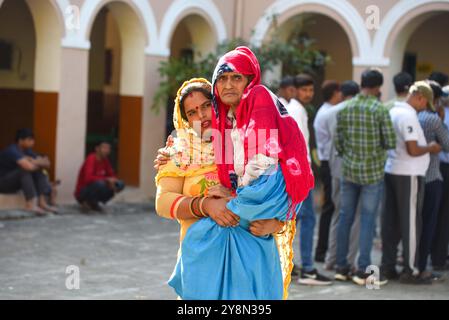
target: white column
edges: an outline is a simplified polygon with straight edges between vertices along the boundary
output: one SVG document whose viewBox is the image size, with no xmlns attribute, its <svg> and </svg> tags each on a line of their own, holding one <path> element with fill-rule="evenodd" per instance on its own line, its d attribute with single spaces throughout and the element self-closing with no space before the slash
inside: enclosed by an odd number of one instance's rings
<svg viewBox="0 0 449 320">
<path fill-rule="evenodd" d="M 142 192 L 150 199 L 154 199 L 156 191 L 154 180 L 156 172 L 153 166 L 153 161 L 157 153 L 157 150 L 165 145 L 166 115 L 166 111 L 165 104 L 160 106 L 160 110 L 158 114 L 151 110 L 155 93 L 159 85 L 159 76 L 158 69 L 160 62 L 169 58 L 152 55 L 147 55 L 145 59 L 145 78 L 144 107 L 142 121 L 142 136 L 140 180 Z"/>
<path fill-rule="evenodd" d="M 61 80 L 58 104 L 57 138 L 56 143 L 56 168 L 55 175 L 56 179 L 61 179 L 62 184 L 59 190 L 58 200 L 63 203 L 70 203 L 75 201 L 73 194 L 75 189 L 78 172 L 84 160 L 87 119 L 88 66 L 89 58 L 89 51 L 82 49 L 62 48 L 61 75 Z"/>
</svg>

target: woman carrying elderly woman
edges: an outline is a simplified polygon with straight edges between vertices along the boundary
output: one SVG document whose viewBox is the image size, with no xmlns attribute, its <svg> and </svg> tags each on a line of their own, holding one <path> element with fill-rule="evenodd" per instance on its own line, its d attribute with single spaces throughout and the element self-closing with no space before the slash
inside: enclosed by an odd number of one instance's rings
<svg viewBox="0 0 449 320">
<path fill-rule="evenodd" d="M 208 96 L 202 92 L 187 92 L 188 83 L 181 88 L 176 99 L 174 118 L 178 138 L 170 148 L 171 160 L 161 168 L 156 178 L 158 189 L 156 209 L 161 216 L 177 218 L 181 225 L 181 245 L 176 266 L 168 283 L 182 299 L 286 299 L 292 265 L 292 243 L 295 231 L 294 219 L 299 206 L 313 186 L 313 177 L 307 160 L 306 145 L 297 125 L 274 95 L 260 83 L 260 67 L 254 54 L 247 47 L 239 47 L 221 58 L 215 70 L 213 80 L 213 110 Z M 193 139 L 201 131 L 201 139 Z M 196 127 L 194 121 L 200 121 Z"/>
</svg>

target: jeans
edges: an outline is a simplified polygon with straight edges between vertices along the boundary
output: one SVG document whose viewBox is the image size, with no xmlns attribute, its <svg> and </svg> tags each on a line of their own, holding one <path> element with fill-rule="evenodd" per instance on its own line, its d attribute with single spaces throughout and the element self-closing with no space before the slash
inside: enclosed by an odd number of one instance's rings
<svg viewBox="0 0 449 320">
<path fill-rule="evenodd" d="M 92 205 L 96 205 L 100 202 L 102 203 L 106 203 L 113 198 L 114 194 L 114 190 L 110 189 L 105 180 L 101 181 L 97 181 L 90 184 L 83 188 L 80 192 L 77 200 L 81 203 L 86 202 Z M 120 180 L 120 185 L 116 191 L 119 192 L 124 189 L 124 184 Z"/>
<path fill-rule="evenodd" d="M 337 234 L 337 268 L 349 268 L 347 258 L 349 246 L 350 233 L 354 220 L 358 204 L 360 200 L 361 216 L 360 225 L 359 248 L 358 269 L 364 272 L 371 263 L 371 252 L 374 234 L 375 222 L 376 216 L 378 212 L 378 208 L 383 190 L 383 182 L 367 185 L 356 184 L 343 179 L 341 185 L 341 204 L 340 219 Z"/>
<path fill-rule="evenodd" d="M 341 179 L 332 177 L 332 199 L 335 206 L 335 211 L 332 216 L 332 219 L 330 227 L 329 240 L 329 246 L 327 252 L 325 263 L 326 263 L 326 268 L 334 269 L 336 262 L 337 240 L 338 225 L 340 220 L 341 194 L 340 190 L 341 186 Z M 357 256 L 358 250 L 358 240 L 360 236 L 360 207 L 358 206 L 354 221 L 351 229 L 350 236 L 349 245 L 348 262 L 351 266 L 355 266 L 355 261 Z"/>
<path fill-rule="evenodd" d="M 311 190 L 307 198 L 304 200 L 300 209 L 298 219 L 300 224 L 299 233 L 300 254 L 301 258 L 301 267 L 305 272 L 309 272 L 314 270 L 312 253 L 313 249 L 313 242 L 314 230 L 316 222 L 315 212 L 313 206 L 313 190 Z"/>
</svg>

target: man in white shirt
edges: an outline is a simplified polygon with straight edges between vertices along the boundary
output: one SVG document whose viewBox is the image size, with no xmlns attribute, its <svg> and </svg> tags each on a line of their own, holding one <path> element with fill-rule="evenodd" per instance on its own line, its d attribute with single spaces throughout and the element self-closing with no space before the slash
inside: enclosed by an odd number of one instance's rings
<svg viewBox="0 0 449 320">
<path fill-rule="evenodd" d="M 340 212 L 340 187 L 342 172 L 341 163 L 342 159 L 337 154 L 335 145 L 336 141 L 337 114 L 346 107 L 346 103 L 360 92 L 360 86 L 354 81 L 350 80 L 342 83 L 341 90 L 343 101 L 329 109 L 325 114 L 323 121 L 323 126 L 326 133 L 330 138 L 329 165 L 332 183 L 332 200 L 335 208 L 331 219 L 328 243 L 328 248 L 325 260 L 325 268 L 328 270 L 333 270 L 336 263 L 337 234 Z M 358 209 L 351 229 L 349 250 L 347 259 L 350 265 L 354 267 L 358 249 L 358 242 L 360 231 L 360 213 Z"/>
<path fill-rule="evenodd" d="M 319 224 L 318 240 L 315 252 L 315 261 L 320 262 L 324 262 L 328 246 L 330 224 L 334 210 L 334 204 L 332 200 L 332 179 L 330 171 L 329 163 L 331 148 L 331 136 L 326 129 L 325 122 L 328 113 L 334 106 L 341 102 L 342 98 L 340 84 L 333 80 L 326 80 L 323 84 L 321 89 L 324 101 L 323 105 L 319 109 L 315 117 L 313 124 L 317 149 L 318 158 L 320 161 L 320 178 L 323 185 L 324 195 Z"/>
<path fill-rule="evenodd" d="M 310 150 L 309 143 L 310 135 L 308 125 L 308 115 L 304 105 L 309 103 L 313 100 L 314 94 L 314 80 L 310 76 L 306 75 L 301 75 L 295 78 L 296 96 L 290 100 L 287 106 L 287 111 L 294 119 L 297 123 L 302 133 L 307 144 L 307 147 L 309 162 L 311 162 Z"/>
<path fill-rule="evenodd" d="M 430 162 L 429 153 L 437 153 L 441 152 L 441 146 L 434 142 L 428 145 L 423 131 L 419 122 L 417 113 L 424 110 L 433 103 L 433 93 L 431 87 L 425 82 L 421 81 L 414 83 L 410 89 L 406 102 L 396 102 L 394 107 L 390 110 L 390 114 L 396 134 L 396 149 L 388 151 L 388 156 L 385 167 L 385 201 L 382 219 L 382 242 L 383 246 L 382 265 L 383 275 L 388 279 L 399 278 L 396 270 L 397 247 L 401 239 L 403 246 L 404 269 L 399 279 L 401 283 L 416 284 L 429 284 L 430 280 L 419 277 L 416 267 L 417 253 L 422 225 L 420 217 L 422 213 L 423 195 L 426 172 Z"/>
<path fill-rule="evenodd" d="M 300 245 L 301 265 L 299 272 L 299 276 L 298 283 L 304 285 L 328 285 L 332 284 L 330 279 L 318 273 L 313 262 L 313 246 L 314 230 L 316 222 L 315 214 L 313 206 L 313 191 L 311 190 L 308 196 L 302 204 L 298 217 L 296 221 L 300 223 L 299 240 Z M 297 94 L 295 98 L 291 99 L 287 107 L 288 112 L 296 121 L 303 135 L 307 145 L 309 163 L 311 163 L 309 140 L 310 136 L 308 126 L 308 119 L 307 112 L 304 106 L 308 104 L 313 100 L 314 94 L 314 81 L 312 77 L 302 73 L 295 78 L 295 85 Z M 296 265 L 291 275 L 296 276 L 298 273 Z"/>
</svg>

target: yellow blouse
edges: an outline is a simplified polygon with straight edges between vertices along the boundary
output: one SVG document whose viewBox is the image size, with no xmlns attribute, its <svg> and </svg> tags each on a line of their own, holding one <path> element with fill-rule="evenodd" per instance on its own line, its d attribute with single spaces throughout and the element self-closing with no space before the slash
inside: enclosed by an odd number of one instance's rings
<svg viewBox="0 0 449 320">
<path fill-rule="evenodd" d="M 183 196 L 189 197 L 200 196 L 204 196 L 206 191 L 213 186 L 219 184 L 219 181 L 216 166 L 212 166 L 209 172 L 203 173 L 197 175 L 181 177 L 179 176 L 166 176 L 159 179 L 156 197 L 156 211 L 159 216 L 170 219 L 174 219 L 176 210 L 182 200 Z M 183 220 L 177 219 L 180 224 L 180 241 L 181 243 L 188 229 L 197 219 L 192 216 L 192 219 Z"/>
</svg>

